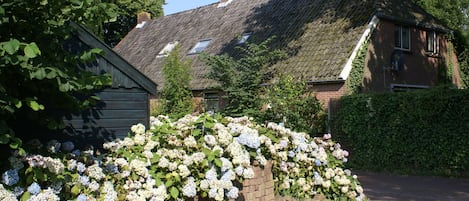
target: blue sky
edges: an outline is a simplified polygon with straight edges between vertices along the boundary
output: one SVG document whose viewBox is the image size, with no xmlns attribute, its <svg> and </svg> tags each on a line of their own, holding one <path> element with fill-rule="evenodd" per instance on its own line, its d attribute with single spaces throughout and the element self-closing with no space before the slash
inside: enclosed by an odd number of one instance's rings
<svg viewBox="0 0 469 201">
<path fill-rule="evenodd" d="M 190 9 L 195 8 L 206 5 L 216 2 L 218 2 L 218 0 L 166 0 L 166 5 L 163 5 L 164 13 L 166 15 L 182 11 Z"/>
</svg>

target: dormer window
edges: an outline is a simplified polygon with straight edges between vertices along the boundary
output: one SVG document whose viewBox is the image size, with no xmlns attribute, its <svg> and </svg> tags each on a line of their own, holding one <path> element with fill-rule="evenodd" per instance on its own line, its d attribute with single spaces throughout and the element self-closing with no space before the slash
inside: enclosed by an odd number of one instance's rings
<svg viewBox="0 0 469 201">
<path fill-rule="evenodd" d="M 410 32 L 410 28 L 405 26 L 400 25 L 396 25 L 395 28 L 395 49 L 410 51 L 410 45 L 411 41 Z"/>
<path fill-rule="evenodd" d="M 237 44 L 244 44 L 249 38 L 252 34 L 251 32 L 247 33 L 244 33 L 238 40 Z"/>
<path fill-rule="evenodd" d="M 439 48 L 438 37 L 436 33 L 437 32 L 431 31 L 427 31 L 426 34 L 426 52 L 430 54 L 435 55 L 439 53 Z"/>
<path fill-rule="evenodd" d="M 174 41 L 176 42 L 171 42 L 169 43 L 161 50 L 157 56 L 158 57 L 164 57 L 168 56 L 171 51 L 175 48 L 178 43 L 178 41 Z"/>
<path fill-rule="evenodd" d="M 201 52 L 210 44 L 211 40 L 212 39 L 205 39 L 207 40 L 202 40 L 197 43 L 191 50 L 189 53 L 190 54 L 196 54 Z"/>
</svg>

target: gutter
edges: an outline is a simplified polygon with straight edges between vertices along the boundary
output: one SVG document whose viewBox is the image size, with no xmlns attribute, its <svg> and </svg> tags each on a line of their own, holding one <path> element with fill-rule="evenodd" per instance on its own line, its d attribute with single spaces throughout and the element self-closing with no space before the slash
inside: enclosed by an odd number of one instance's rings
<svg viewBox="0 0 469 201">
<path fill-rule="evenodd" d="M 342 79 L 337 79 L 335 80 L 324 80 L 316 81 L 310 80 L 312 81 L 307 81 L 306 84 L 311 85 L 309 84 L 314 85 L 319 85 L 334 84 L 338 84 L 343 83 L 346 81 Z"/>
<path fill-rule="evenodd" d="M 377 15 L 374 15 L 368 25 L 366 29 L 359 40 L 352 52 L 351 56 L 348 59 L 342 71 L 339 76 L 339 79 L 346 80 L 348 77 L 351 71 L 352 67 L 352 63 L 355 58 L 356 58 L 357 54 L 361 47 L 365 42 L 371 35 L 372 31 L 375 29 L 379 22 L 379 19 Z"/>
</svg>

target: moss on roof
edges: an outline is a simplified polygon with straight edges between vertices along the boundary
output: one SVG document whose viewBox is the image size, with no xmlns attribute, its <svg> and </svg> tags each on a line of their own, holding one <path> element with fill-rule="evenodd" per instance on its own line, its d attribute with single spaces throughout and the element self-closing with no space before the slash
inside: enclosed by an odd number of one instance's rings
<svg viewBox="0 0 469 201">
<path fill-rule="evenodd" d="M 134 28 L 114 49 L 120 54 L 159 85 L 163 85 L 162 67 L 164 62 L 164 57 L 156 57 L 168 42 L 178 41 L 181 47 L 181 54 L 192 60 L 192 79 L 190 83 L 191 89 L 206 89 L 218 85 L 215 81 L 204 78 L 210 69 L 198 60 L 198 55 L 186 55 L 198 41 L 205 39 L 212 39 L 211 44 L 203 51 L 210 54 L 232 53 L 237 41 L 235 37 L 247 32 L 252 32 L 250 42 L 259 42 L 273 35 L 277 36 L 274 47 L 287 49 L 290 54 L 289 58 L 272 66 L 277 69 L 311 81 L 337 80 L 343 68 L 353 49 L 357 44 L 367 25 L 374 15 L 386 20 L 390 20 L 428 28 L 445 29 L 432 17 L 408 0 L 239 0 L 235 0 L 225 7 L 218 8 L 216 3 L 190 10 L 158 18 L 149 22 L 142 28 Z"/>
</svg>

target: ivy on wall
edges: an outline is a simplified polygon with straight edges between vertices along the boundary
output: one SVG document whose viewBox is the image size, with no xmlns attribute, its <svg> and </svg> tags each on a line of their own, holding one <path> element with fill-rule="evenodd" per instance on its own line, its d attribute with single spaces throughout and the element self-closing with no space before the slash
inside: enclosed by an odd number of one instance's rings
<svg viewBox="0 0 469 201">
<path fill-rule="evenodd" d="M 332 124 L 335 131 L 334 135 L 339 142 L 354 154 L 351 156 L 349 166 L 359 169 L 378 171 L 385 171 L 408 174 L 422 174 L 460 176 L 468 177 L 469 163 L 469 132 L 469 91 L 443 88 L 402 93 L 358 94 L 342 97 L 340 101 L 341 106 Z"/>
<path fill-rule="evenodd" d="M 357 53 L 357 55 L 353 61 L 352 64 L 352 68 L 349 76 L 346 82 L 347 90 L 348 94 L 355 94 L 360 92 L 362 88 L 362 83 L 364 76 L 364 70 L 366 59 L 366 55 L 368 50 L 369 44 L 369 39 L 362 44 L 362 45 Z"/>
</svg>

